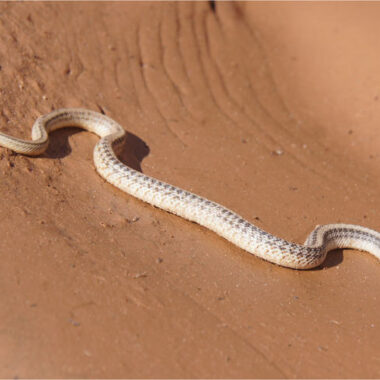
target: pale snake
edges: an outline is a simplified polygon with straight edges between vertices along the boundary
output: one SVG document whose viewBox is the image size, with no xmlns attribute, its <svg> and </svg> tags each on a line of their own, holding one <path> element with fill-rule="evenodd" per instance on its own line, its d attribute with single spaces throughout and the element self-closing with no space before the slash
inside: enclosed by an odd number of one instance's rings
<svg viewBox="0 0 380 380">
<path fill-rule="evenodd" d="M 103 178 L 123 191 L 150 204 L 195 222 L 213 231 L 243 249 L 270 262 L 286 267 L 301 269 L 313 268 L 321 264 L 324 260 L 328 251 L 339 248 L 350 248 L 370 252 L 380 260 L 380 233 L 361 226 L 346 224 L 333 224 L 318 226 L 308 237 L 304 245 L 292 243 L 264 231 L 223 206 L 192 193 L 153 178 L 131 168 L 119 161 L 114 151 L 115 146 L 124 141 L 125 131 L 118 123 L 104 115 L 93 111 L 81 109 L 60 109 L 38 118 L 32 128 L 32 141 L 26 141 L 0 133 L 0 145 L 21 154 L 30 155 L 38 155 L 44 152 L 48 145 L 48 133 L 57 129 L 65 127 L 81 127 L 101 137 L 94 150 L 94 160 L 97 171 Z"/>
</svg>

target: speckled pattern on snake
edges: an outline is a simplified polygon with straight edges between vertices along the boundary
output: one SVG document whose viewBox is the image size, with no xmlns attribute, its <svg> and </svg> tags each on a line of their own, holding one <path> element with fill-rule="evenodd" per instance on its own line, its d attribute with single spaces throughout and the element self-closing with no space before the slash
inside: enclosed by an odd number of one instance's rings
<svg viewBox="0 0 380 380">
<path fill-rule="evenodd" d="M 101 137 L 94 150 L 94 160 L 97 171 L 106 180 L 123 191 L 150 204 L 199 224 L 213 231 L 243 249 L 270 262 L 286 267 L 298 269 L 306 269 L 316 267 L 323 262 L 329 250 L 340 248 L 351 248 L 369 252 L 380 259 L 380 233 L 361 226 L 346 224 L 333 224 L 318 226 L 308 237 L 304 245 L 293 243 L 277 237 L 257 227 L 223 206 L 197 195 L 148 176 L 127 166 L 119 161 L 114 151 L 115 146 L 124 141 L 125 131 L 118 123 L 104 115 L 93 111 L 82 109 L 60 109 L 38 118 L 32 128 L 32 141 L 26 141 L 0 133 L 0 145 L 22 154 L 29 155 L 39 155 L 46 150 L 48 143 L 48 133 L 57 129 L 65 127 L 81 127 Z"/>
</svg>

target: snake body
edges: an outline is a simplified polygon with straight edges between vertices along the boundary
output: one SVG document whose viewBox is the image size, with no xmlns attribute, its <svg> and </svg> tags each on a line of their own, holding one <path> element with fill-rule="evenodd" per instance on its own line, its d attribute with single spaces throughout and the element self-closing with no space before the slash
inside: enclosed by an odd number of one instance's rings
<svg viewBox="0 0 380 380">
<path fill-rule="evenodd" d="M 257 227 L 223 206 L 197 195 L 146 175 L 127 166 L 119 161 L 113 149 L 124 141 L 125 131 L 117 122 L 102 114 L 93 111 L 82 109 L 61 109 L 39 117 L 32 128 L 32 141 L 26 141 L 0 133 L 0 145 L 22 154 L 34 156 L 43 153 L 48 145 L 48 133 L 57 129 L 67 127 L 80 127 L 98 135 L 100 139 L 94 150 L 94 163 L 99 174 L 107 181 L 127 193 L 150 204 L 206 227 L 243 249 L 270 262 L 286 267 L 298 269 L 306 269 L 316 267 L 324 261 L 328 251 L 339 248 L 350 248 L 370 252 L 380 260 L 380 233 L 376 231 L 360 226 L 347 224 L 333 224 L 318 226 L 308 237 L 304 245 L 293 243 L 277 237 Z"/>
</svg>

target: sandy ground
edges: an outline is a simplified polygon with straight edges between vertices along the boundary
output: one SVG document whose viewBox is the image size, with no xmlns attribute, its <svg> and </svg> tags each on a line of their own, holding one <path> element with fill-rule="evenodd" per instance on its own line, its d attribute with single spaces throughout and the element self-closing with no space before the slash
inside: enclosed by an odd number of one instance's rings
<svg viewBox="0 0 380 380">
<path fill-rule="evenodd" d="M 102 111 L 121 123 L 130 134 L 121 160 L 146 173 L 224 204 L 266 230 L 292 241 L 302 242 L 316 224 L 349 222 L 380 230 L 380 136 L 379 3 L 234 3 L 216 3 L 215 9 L 207 3 L 0 3 L 0 131 L 28 138 L 33 121 L 39 115 L 61 107 L 82 107 Z M 34 160 L 0 149 L 0 255 L 0 377 L 355 377 L 380 377 L 380 263 L 371 255 L 354 251 L 333 251 L 321 269 L 298 271 L 281 268 L 248 254 L 205 229 L 140 202 L 105 183 L 95 172 L 91 154 L 98 137 L 73 129 L 54 133 L 48 153 Z"/>
</svg>

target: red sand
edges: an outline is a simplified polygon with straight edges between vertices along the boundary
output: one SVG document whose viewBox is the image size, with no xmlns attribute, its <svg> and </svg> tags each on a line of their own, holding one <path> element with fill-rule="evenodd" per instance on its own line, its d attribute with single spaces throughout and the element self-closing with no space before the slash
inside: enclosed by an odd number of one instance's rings
<svg viewBox="0 0 380 380">
<path fill-rule="evenodd" d="M 28 137 L 35 117 L 60 107 L 81 107 L 102 111 L 119 122 L 131 133 L 122 156 L 123 161 L 153 176 L 212 199 L 236 211 L 265 230 L 292 241 L 302 242 L 316 224 L 348 222 L 380 230 L 379 125 L 380 120 L 379 3 L 216 3 L 215 13 L 208 3 L 0 3 L 0 130 L 21 137 Z M 104 182 L 95 172 L 91 154 L 98 137 L 68 129 L 53 134 L 49 151 L 41 158 L 26 158 L 1 148 L 0 215 L 1 246 L 0 305 L 0 376 L 5 377 L 294 377 L 380 377 L 380 264 L 372 255 L 351 251 L 332 251 L 321 270 L 299 271 L 284 269 L 247 254 L 204 228 L 142 203 Z"/>
</svg>

